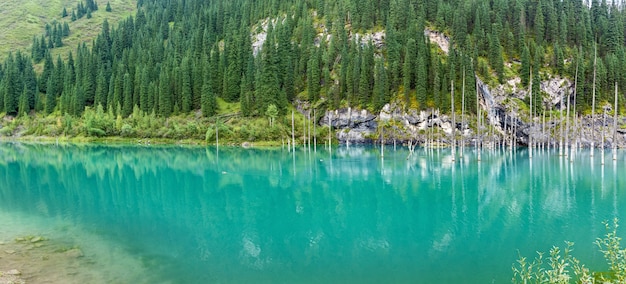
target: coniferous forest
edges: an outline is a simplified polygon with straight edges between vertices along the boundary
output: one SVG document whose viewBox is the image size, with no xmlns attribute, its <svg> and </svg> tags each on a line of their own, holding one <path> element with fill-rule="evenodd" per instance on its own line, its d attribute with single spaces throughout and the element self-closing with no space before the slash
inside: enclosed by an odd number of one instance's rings
<svg viewBox="0 0 626 284">
<path fill-rule="evenodd" d="M 595 72 L 597 97 L 602 101 L 612 101 L 615 82 L 621 91 L 626 88 L 626 12 L 622 1 L 582 0 L 345 0 L 338 1 L 246 0 L 220 1 L 187 0 L 138 0 L 136 14 L 113 27 L 104 20 L 99 35 L 90 43 L 83 43 L 65 57 L 53 57 L 50 51 L 62 44 L 62 39 L 71 32 L 67 23 L 48 26 L 28 50 L 12 52 L 0 66 L 0 113 L 32 122 L 48 120 L 48 124 L 27 126 L 29 134 L 107 136 L 135 130 L 130 136 L 178 137 L 165 133 L 140 133 L 140 129 L 151 129 L 151 123 L 168 124 L 168 118 L 179 116 L 199 123 L 179 132 L 204 139 L 204 122 L 215 122 L 232 114 L 239 120 L 253 120 L 270 116 L 286 117 L 295 101 L 307 101 L 321 110 L 350 106 L 376 111 L 392 100 L 402 102 L 404 107 L 421 110 L 435 108 L 450 112 L 451 81 L 460 87 L 465 77 L 465 92 L 475 93 L 475 75 L 493 87 L 519 76 L 521 89 L 531 86 L 538 95 L 540 82 L 545 76 L 562 76 L 577 81 L 577 111 L 583 113 L 591 111 L 592 82 Z M 80 16 L 63 11 L 64 16 L 77 20 L 84 15 L 116 11 L 107 3 L 86 2 Z M 444 52 L 424 34 L 425 29 L 445 34 L 451 44 L 449 52 Z M 279 128 L 266 139 L 279 139 L 290 121 L 278 119 Z M 469 95 L 466 103 L 471 114 L 476 112 L 476 99 Z M 541 112 L 541 94 L 532 98 Z M 594 53 L 598 59 L 594 73 Z"/>
</svg>

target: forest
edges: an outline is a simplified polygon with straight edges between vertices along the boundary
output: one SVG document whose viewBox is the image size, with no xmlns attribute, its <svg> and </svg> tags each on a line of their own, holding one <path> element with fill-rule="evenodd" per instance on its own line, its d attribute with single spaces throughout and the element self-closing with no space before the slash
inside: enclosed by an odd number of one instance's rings
<svg viewBox="0 0 626 284">
<path fill-rule="evenodd" d="M 577 112 L 590 113 L 594 75 L 596 79 L 596 92 L 600 101 L 612 101 L 614 83 L 622 90 L 626 87 L 626 14 L 623 1 L 539 0 L 307 0 L 244 0 L 222 1 L 185 0 L 138 0 L 136 14 L 113 27 L 105 19 L 98 37 L 90 43 L 82 43 L 66 56 L 53 58 L 50 51 L 62 44 L 62 38 L 71 32 L 67 24 L 54 23 L 34 39 L 30 50 L 12 52 L 0 66 L 0 113 L 13 117 L 44 120 L 60 125 L 58 132 L 51 133 L 42 126 L 30 133 L 58 135 L 62 132 L 76 131 L 72 125 L 78 121 L 86 126 L 83 134 L 98 136 L 120 135 L 122 126 L 141 128 L 136 120 L 148 117 L 167 125 L 168 118 L 195 119 L 200 123 L 191 131 L 195 137 L 204 138 L 203 122 L 216 122 L 225 111 L 220 105 L 236 105 L 234 113 L 242 121 L 289 114 L 294 103 L 306 101 L 321 111 L 350 106 L 376 111 L 392 100 L 398 100 L 407 109 L 450 111 L 451 80 L 470 94 L 474 92 L 476 75 L 492 87 L 519 76 L 521 89 L 532 86 L 534 94 L 540 94 L 540 81 L 549 76 L 561 76 L 577 81 Z M 110 12 L 112 8 L 98 9 L 95 1 L 89 1 L 71 12 L 59 11 L 60 21 L 77 21 L 84 15 Z M 441 32 L 450 39 L 450 50 L 446 55 L 424 33 L 425 29 Z M 476 112 L 475 97 L 469 96 L 466 103 L 471 114 Z M 543 111 L 541 94 L 533 97 L 538 112 Z M 455 104 L 461 105 L 460 92 L 454 92 Z M 130 136 L 155 136 L 145 131 Z M 280 139 L 280 130 L 267 139 Z"/>
</svg>

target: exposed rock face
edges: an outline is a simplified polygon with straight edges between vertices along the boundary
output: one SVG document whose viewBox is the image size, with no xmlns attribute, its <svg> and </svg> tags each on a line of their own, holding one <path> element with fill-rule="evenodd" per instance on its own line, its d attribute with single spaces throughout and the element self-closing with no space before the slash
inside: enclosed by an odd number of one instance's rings
<svg viewBox="0 0 626 284">
<path fill-rule="evenodd" d="M 441 115 L 437 112 L 433 112 L 410 110 L 408 112 L 402 111 L 399 105 L 391 104 L 386 104 L 380 112 L 375 114 L 365 110 L 350 108 L 343 108 L 336 110 L 327 111 L 318 122 L 322 127 L 328 127 L 329 121 L 331 126 L 336 132 L 336 137 L 340 143 L 361 144 L 380 143 L 381 131 L 385 137 L 383 143 L 391 144 L 395 141 L 401 143 L 411 140 L 421 142 L 425 141 L 425 132 L 432 127 L 437 127 L 442 130 L 440 131 L 450 136 L 455 128 L 458 134 L 463 134 L 467 135 L 471 133 L 468 128 L 459 122 L 454 128 L 448 116 Z"/>
<path fill-rule="evenodd" d="M 544 126 L 542 117 L 536 117 L 530 122 L 527 112 L 523 113 L 513 103 L 505 104 L 507 98 L 513 98 L 524 99 L 528 94 L 527 90 L 514 88 L 519 82 L 513 81 L 499 86 L 492 92 L 489 87 L 477 78 L 481 102 L 481 109 L 487 111 L 489 124 L 495 127 L 498 133 L 505 136 L 515 135 L 518 142 L 523 145 L 528 145 L 530 135 L 536 143 L 544 143 L 555 147 L 560 141 L 561 127 L 566 135 L 565 119 L 554 118 L 551 122 L 548 117 Z M 620 148 L 626 147 L 626 129 L 621 128 L 626 121 L 623 117 L 618 118 L 615 136 L 613 129 L 613 117 L 607 116 L 605 120 L 604 115 L 598 114 L 592 121 L 591 116 L 579 117 L 577 126 L 571 125 L 570 130 L 571 143 L 578 143 L 585 147 L 590 147 L 593 140 L 596 147 L 611 147 L 616 146 Z M 565 111 L 568 100 L 573 103 L 573 83 L 565 78 L 554 77 L 541 83 L 541 91 L 547 95 L 543 96 L 544 108 Z M 611 111 L 609 106 L 607 112 Z"/>
<path fill-rule="evenodd" d="M 463 123 L 459 115 L 454 126 L 450 115 L 443 115 L 435 111 L 404 110 L 399 104 L 386 104 L 377 114 L 367 110 L 348 108 L 326 111 L 317 123 L 325 128 L 330 123 L 340 143 L 360 144 L 379 143 L 402 143 L 410 140 L 424 143 L 430 133 L 435 132 L 440 142 L 447 143 L 453 132 L 459 137 L 464 137 L 466 141 L 475 141 L 479 139 L 474 129 L 470 129 L 467 122 Z M 505 103 L 508 95 L 500 85 L 495 92 L 477 78 L 481 110 L 487 114 L 487 125 L 483 126 L 481 137 L 482 141 L 494 138 L 510 141 L 514 137 L 516 142 L 521 145 L 528 145 L 530 135 L 535 142 L 557 147 L 560 142 L 561 127 L 565 131 L 565 120 L 556 118 L 551 121 L 547 118 L 544 126 L 542 117 L 536 117 L 531 124 L 527 112 L 522 112 L 513 105 Z M 576 128 L 572 123 L 569 134 L 571 143 L 578 143 L 585 147 L 590 146 L 592 140 L 597 147 L 603 146 L 609 148 L 615 145 L 620 148 L 626 147 L 626 120 L 623 116 L 617 120 L 617 133 L 614 139 L 613 124 L 613 117 L 596 115 L 592 123 L 591 116 L 580 117 Z M 542 90 L 549 95 L 544 97 L 544 102 L 555 109 L 559 109 L 570 92 L 571 84 L 567 79 L 555 78 L 542 82 Z M 298 102 L 297 109 L 308 117 L 310 106 L 305 102 Z M 491 138 L 487 134 L 487 129 L 490 125 L 493 130 Z M 512 96 L 518 96 L 526 90 L 519 90 Z M 595 136 L 592 131 L 592 125 L 595 125 Z M 380 140 L 382 135 L 384 140 Z"/>
<path fill-rule="evenodd" d="M 351 143 L 363 144 L 372 142 L 371 136 L 377 131 L 378 123 L 376 120 L 377 116 L 366 110 L 360 110 L 349 108 L 344 108 L 332 111 L 327 111 L 324 115 L 320 124 L 328 126 L 328 122 L 330 119 L 330 126 L 337 130 L 337 139 L 341 142 L 349 141 Z"/>
<path fill-rule="evenodd" d="M 362 45 L 365 45 L 370 43 L 377 48 L 380 49 L 384 47 L 385 37 L 385 32 L 383 31 L 378 31 L 378 32 L 362 34 L 357 33 L 353 34 L 357 41 L 360 41 Z"/>
<path fill-rule="evenodd" d="M 430 42 L 433 43 L 437 44 L 445 54 L 448 54 L 449 50 L 449 38 L 441 32 L 433 31 L 427 28 L 424 32 L 425 36 L 429 37 Z"/>
</svg>

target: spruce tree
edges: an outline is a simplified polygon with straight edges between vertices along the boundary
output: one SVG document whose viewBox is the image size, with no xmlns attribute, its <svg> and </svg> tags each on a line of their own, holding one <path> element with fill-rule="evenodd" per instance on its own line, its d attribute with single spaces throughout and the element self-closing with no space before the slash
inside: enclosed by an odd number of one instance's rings
<svg viewBox="0 0 626 284">
<path fill-rule="evenodd" d="M 51 76 L 47 81 L 46 93 L 45 102 L 45 113 L 48 114 L 52 113 L 56 106 L 56 95 L 54 89 L 55 89 L 54 84 L 54 80 Z"/>
<path fill-rule="evenodd" d="M 18 68 L 15 64 L 11 53 L 7 61 L 4 88 L 4 94 L 0 94 L 4 96 L 4 112 L 9 115 L 18 115 L 18 107 L 20 92 L 21 89 L 18 89 L 19 83 L 19 77 Z"/>
<path fill-rule="evenodd" d="M 378 110 L 382 109 L 384 105 L 388 102 L 389 98 L 388 97 L 388 79 L 387 72 L 384 66 L 384 60 L 381 58 L 376 59 L 375 68 L 374 98 L 374 109 Z"/>
<path fill-rule="evenodd" d="M 204 77 L 202 89 L 201 100 L 201 107 L 202 113 L 205 117 L 209 117 L 215 115 L 217 108 L 217 104 L 216 100 L 215 91 L 212 85 L 211 74 L 213 66 L 206 64 L 203 71 Z M 245 117 L 247 111 L 248 109 L 244 110 L 244 106 L 242 103 L 242 112 Z"/>
<path fill-rule="evenodd" d="M 315 48 L 313 45 L 310 52 L 311 56 L 308 62 L 307 67 L 308 65 L 307 72 L 307 85 L 308 99 L 310 102 L 314 102 L 318 100 L 320 96 L 320 81 L 321 77 L 319 64 L 320 65 L 319 58 L 320 60 L 319 52 L 319 48 Z"/>
<path fill-rule="evenodd" d="M 127 117 L 132 113 L 133 105 L 133 88 L 130 74 L 129 73 L 125 73 L 123 77 L 123 92 L 122 113 L 122 117 Z"/>
<path fill-rule="evenodd" d="M 182 66 L 180 75 L 182 76 L 181 94 L 182 98 L 182 102 L 181 109 L 183 113 L 189 113 L 192 109 L 192 89 L 191 83 L 190 72 L 189 59 L 185 57 L 182 62 Z"/>
<path fill-rule="evenodd" d="M 520 79 L 521 77 L 521 82 L 523 86 L 528 86 L 529 82 L 530 74 L 530 64 L 531 66 L 530 52 L 527 45 L 524 45 L 522 52 L 521 59 L 521 66 L 519 71 Z"/>
</svg>

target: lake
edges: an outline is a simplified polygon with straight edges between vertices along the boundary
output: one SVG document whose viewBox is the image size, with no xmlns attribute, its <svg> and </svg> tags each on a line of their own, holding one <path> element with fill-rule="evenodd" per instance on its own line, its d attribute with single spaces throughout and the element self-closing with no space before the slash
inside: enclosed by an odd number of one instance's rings
<svg viewBox="0 0 626 284">
<path fill-rule="evenodd" d="M 449 149 L 431 150 L 417 148 L 411 157 L 405 148 L 386 147 L 383 159 L 377 147 L 340 147 L 329 150 L 320 145 L 317 150 L 247 149 L 230 147 L 128 146 L 85 146 L 0 143 L 0 257 L 4 247 L 25 236 L 42 236 L 47 240 L 40 244 L 54 248 L 37 255 L 44 263 L 58 254 L 77 248 L 84 254 L 61 271 L 56 268 L 53 281 L 60 283 L 295 283 L 506 283 L 511 281 L 513 264 L 520 255 L 534 257 L 536 251 L 548 251 L 554 244 L 563 247 L 566 240 L 575 242 L 574 255 L 591 268 L 606 269 L 605 262 L 592 241 L 605 234 L 604 221 L 617 217 L 623 220 L 626 206 L 626 152 L 620 150 L 616 164 L 608 151 L 605 165 L 601 164 L 599 150 L 592 161 L 587 151 L 578 152 L 573 164 L 555 151 L 536 151 L 531 161 L 526 149 L 483 150 L 481 163 L 476 160 L 476 149 L 466 149 L 464 156 L 452 161 Z"/>
</svg>

